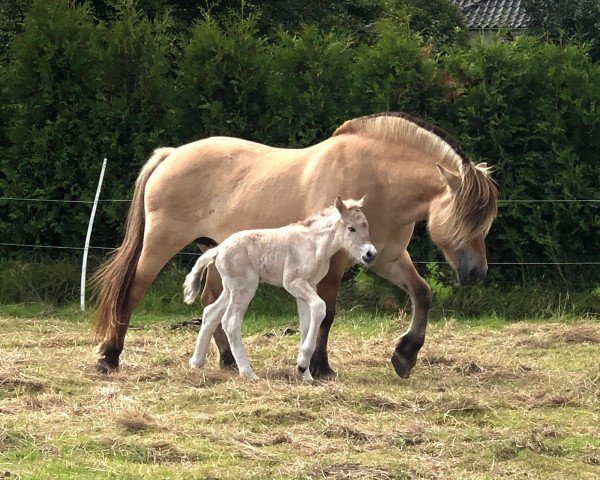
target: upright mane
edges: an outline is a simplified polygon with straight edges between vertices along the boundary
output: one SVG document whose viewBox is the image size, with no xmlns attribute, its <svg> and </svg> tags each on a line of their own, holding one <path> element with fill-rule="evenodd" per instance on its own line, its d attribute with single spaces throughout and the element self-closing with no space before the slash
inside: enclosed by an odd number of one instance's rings
<svg viewBox="0 0 600 480">
<path fill-rule="evenodd" d="M 438 163 L 457 168 L 462 178 L 461 185 L 454 194 L 446 222 L 451 232 L 451 239 L 457 246 L 467 243 L 480 234 L 486 234 L 497 212 L 498 187 L 490 175 L 489 168 L 483 164 L 475 165 L 470 161 L 453 137 L 443 129 L 420 118 L 403 112 L 385 112 L 348 120 L 335 130 L 333 136 L 354 133 L 359 133 L 377 138 L 391 138 L 400 139 L 438 158 Z"/>
<path fill-rule="evenodd" d="M 455 166 L 462 174 L 462 165 L 470 162 L 454 138 L 443 129 L 420 118 L 403 112 L 386 112 L 355 118 L 345 122 L 335 130 L 332 136 L 353 133 L 360 133 L 379 138 L 400 138 L 404 141 L 439 158 L 440 162 Z"/>
<path fill-rule="evenodd" d="M 320 219 L 329 215 L 338 210 L 335 206 L 328 206 L 323 210 L 291 225 L 300 225 L 308 227 L 310 226 Z M 359 201 L 351 199 L 347 199 L 349 200 L 344 200 L 344 203 L 348 209 L 357 209 L 361 208 L 358 205 Z"/>
</svg>

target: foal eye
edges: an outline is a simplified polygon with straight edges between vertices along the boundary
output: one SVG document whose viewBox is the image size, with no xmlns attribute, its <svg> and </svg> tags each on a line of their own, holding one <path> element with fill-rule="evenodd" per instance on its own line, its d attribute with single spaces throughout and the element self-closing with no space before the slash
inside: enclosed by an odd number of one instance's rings
<svg viewBox="0 0 600 480">
<path fill-rule="evenodd" d="M 347 229 L 351 232 L 356 232 L 356 229 L 354 227 L 350 227 Z"/>
</svg>

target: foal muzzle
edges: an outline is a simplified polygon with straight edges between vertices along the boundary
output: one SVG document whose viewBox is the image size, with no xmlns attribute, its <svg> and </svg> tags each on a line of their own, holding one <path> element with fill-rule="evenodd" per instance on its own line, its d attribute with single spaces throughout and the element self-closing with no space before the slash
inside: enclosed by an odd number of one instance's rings
<svg viewBox="0 0 600 480">
<path fill-rule="evenodd" d="M 375 247 L 371 244 L 365 244 L 361 249 L 361 260 L 365 265 L 369 265 L 372 264 L 375 259 L 377 255 L 377 251 Z"/>
</svg>

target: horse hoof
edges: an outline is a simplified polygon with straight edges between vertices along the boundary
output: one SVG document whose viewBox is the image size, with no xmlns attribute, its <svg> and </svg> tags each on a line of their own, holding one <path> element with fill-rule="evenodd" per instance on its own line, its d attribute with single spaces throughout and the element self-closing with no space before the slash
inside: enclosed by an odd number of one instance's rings
<svg viewBox="0 0 600 480">
<path fill-rule="evenodd" d="M 319 365 L 317 366 L 311 366 L 310 371 L 314 379 L 325 380 L 334 380 L 337 376 L 336 372 L 327 365 Z"/>
<path fill-rule="evenodd" d="M 110 365 L 105 359 L 101 358 L 97 360 L 96 367 L 96 371 L 100 373 L 106 374 L 118 370 L 118 365 L 114 366 Z"/>
<path fill-rule="evenodd" d="M 236 363 L 235 359 L 231 353 L 226 353 L 228 354 L 222 354 L 220 358 L 220 366 L 222 369 L 229 370 L 238 370 L 238 367 Z"/>
<path fill-rule="evenodd" d="M 398 376 L 404 379 L 409 378 L 412 368 L 411 364 L 407 360 L 403 358 L 395 351 L 391 358 L 391 362 Z"/>
</svg>

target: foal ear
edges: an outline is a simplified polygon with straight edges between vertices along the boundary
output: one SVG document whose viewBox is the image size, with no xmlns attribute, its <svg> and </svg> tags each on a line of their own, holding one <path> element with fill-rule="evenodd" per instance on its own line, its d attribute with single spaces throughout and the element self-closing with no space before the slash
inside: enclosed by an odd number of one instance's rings
<svg viewBox="0 0 600 480">
<path fill-rule="evenodd" d="M 365 194 L 361 199 L 356 202 L 356 206 L 360 208 L 362 208 L 367 197 L 367 194 Z"/>
<path fill-rule="evenodd" d="M 456 191 L 460 187 L 461 183 L 461 177 L 442 166 L 438 164 L 436 164 L 439 171 L 442 179 L 451 189 L 451 190 Z"/>
<path fill-rule="evenodd" d="M 346 205 L 345 205 L 340 196 L 339 195 L 336 199 L 334 204 L 335 206 L 341 214 L 345 213 L 347 209 Z"/>
</svg>

